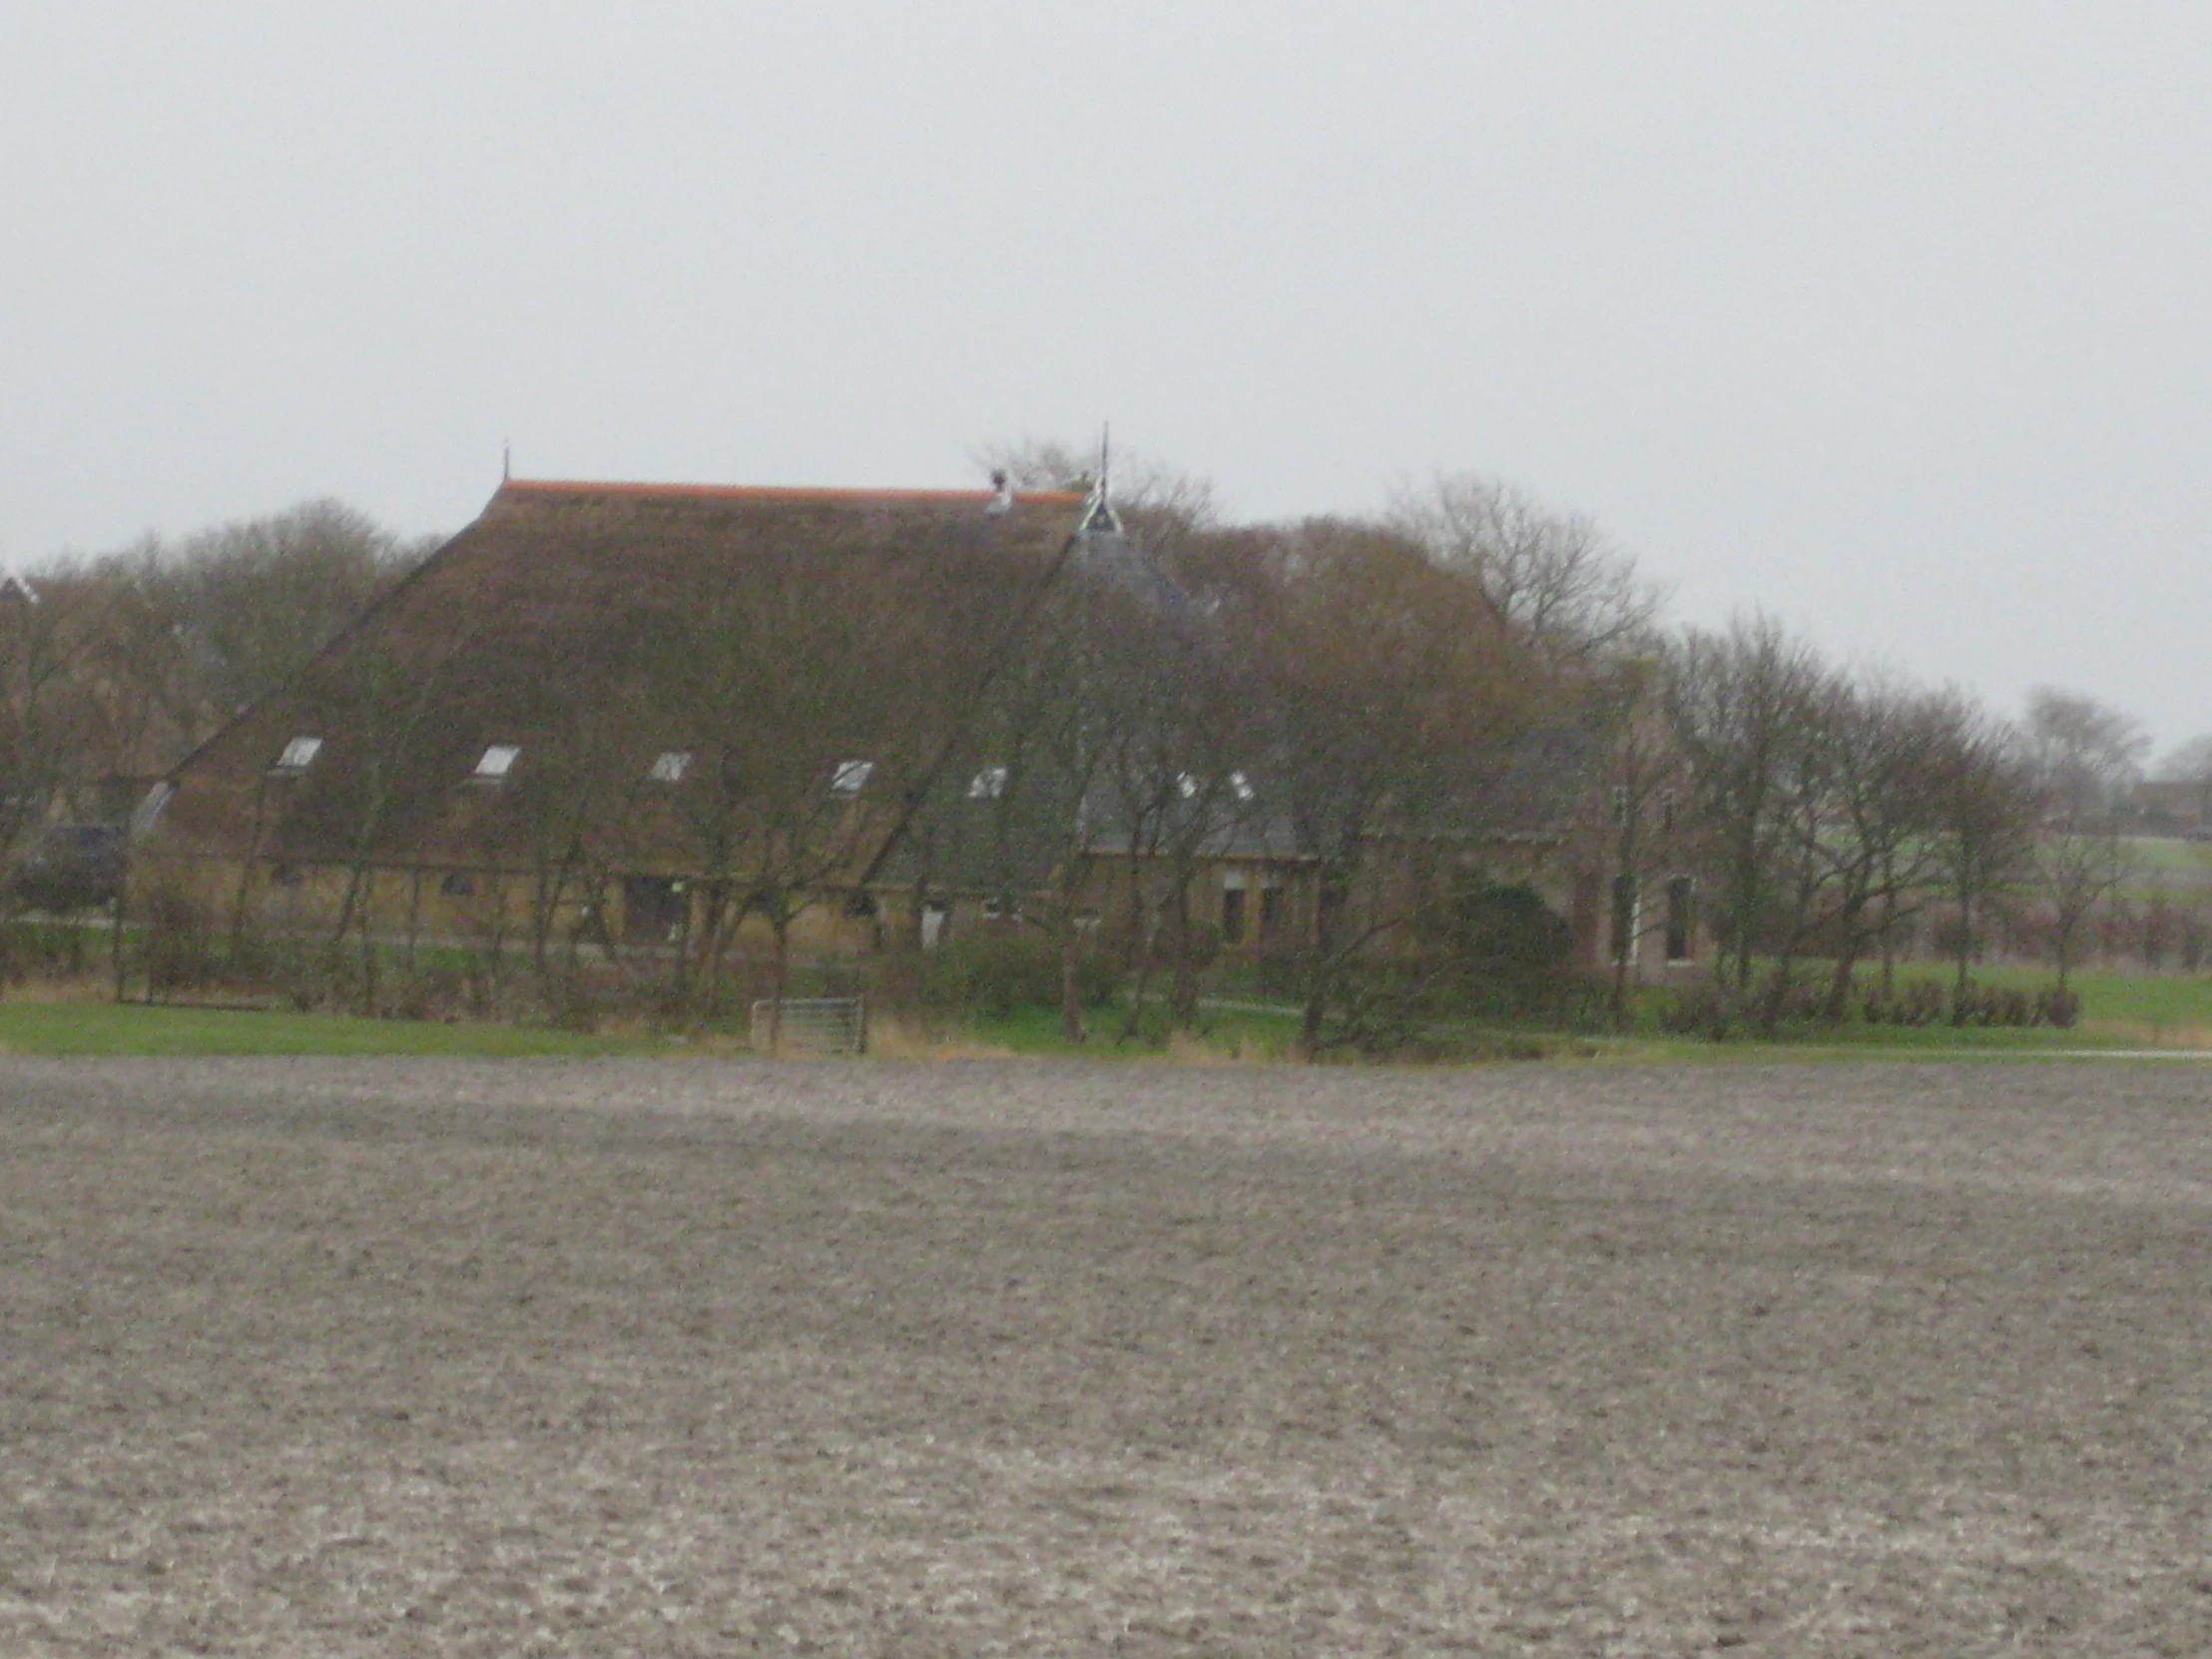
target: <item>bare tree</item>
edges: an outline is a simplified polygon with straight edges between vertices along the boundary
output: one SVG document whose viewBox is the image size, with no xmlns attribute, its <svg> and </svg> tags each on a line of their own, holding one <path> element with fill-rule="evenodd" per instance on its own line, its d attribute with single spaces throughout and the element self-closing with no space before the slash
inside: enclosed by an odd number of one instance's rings
<svg viewBox="0 0 2212 1659">
<path fill-rule="evenodd" d="M 896 645 L 910 638 L 865 571 L 800 568 L 796 558 L 764 551 L 715 569 L 664 642 L 649 703 L 687 712 L 691 764 L 676 798 L 691 831 L 694 880 L 706 903 L 695 945 L 711 1002 L 719 998 L 725 958 L 743 921 L 758 914 L 770 928 L 774 942 L 771 995 L 780 1011 L 788 983 L 792 927 L 833 877 L 845 874 L 879 827 L 884 805 L 912 783 L 925 758 L 914 751 L 924 723 L 895 717 L 923 711 L 896 708 L 903 689 Z"/>
<path fill-rule="evenodd" d="M 1964 705 L 1946 693 L 1926 693 L 1889 677 L 1838 677 L 1831 681 L 1813 726 L 1821 746 L 1820 799 L 1794 823 L 1796 856 L 1813 875 L 1820 908 L 1801 916 L 1801 924 L 1827 937 L 1834 962 L 1827 994 L 1827 1017 L 1841 1021 L 1860 960 L 1917 912 L 1935 868 L 1936 781 L 1948 736 L 1964 716 Z M 1885 948 L 1885 987 L 1889 982 L 1889 959 Z"/>
<path fill-rule="evenodd" d="M 1193 889 L 1203 856 L 1254 815 L 1257 793 L 1249 780 L 1256 762 L 1249 696 L 1237 684 L 1226 655 L 1205 639 L 1167 643 L 1154 630 L 1158 646 L 1126 684 L 1128 718 L 1105 768 L 1122 816 L 1128 856 L 1129 938 L 1135 971 L 1122 1035 L 1132 1038 L 1140 1031 L 1152 972 L 1159 959 L 1162 927 L 1172 976 L 1168 1004 L 1171 1026 L 1187 1029 L 1197 1019 L 1199 962 L 1192 904 Z"/>
<path fill-rule="evenodd" d="M 99 597 L 82 589 L 59 586 L 43 594 L 34 583 L 14 582 L 0 588 L 0 911 L 14 903 L 14 879 L 24 857 L 94 770 L 104 745 L 109 712 L 82 671 L 98 637 Z"/>
<path fill-rule="evenodd" d="M 653 595 L 647 609 L 663 621 L 645 667 L 644 706 L 678 713 L 691 763 L 673 798 L 704 910 L 690 957 L 708 975 L 710 999 L 719 998 L 725 958 L 746 918 L 760 917 L 773 935 L 772 996 L 779 1010 L 789 981 L 793 925 L 831 892 L 854 892 L 913 820 L 1058 567 L 1001 546 L 978 521 L 938 527 L 926 554 L 826 550 L 798 535 L 749 547 L 744 556 L 685 567 L 679 591 Z"/>
<path fill-rule="evenodd" d="M 241 710 L 299 674 L 322 644 L 351 622 L 430 551 L 431 542 L 401 538 L 341 503 L 315 500 L 268 517 L 218 526 L 170 543 L 151 535 L 123 550 L 87 561 L 54 560 L 33 575 L 31 588 L 82 624 L 72 672 L 85 695 L 104 710 L 96 751 L 85 759 L 88 778 L 143 779 L 165 772 Z"/>
<path fill-rule="evenodd" d="M 1124 694 L 1146 630 L 1128 596 L 1115 593 L 1076 571 L 1061 579 L 1010 663 L 965 750 L 965 762 L 948 776 L 953 813 L 979 806 L 989 825 L 988 878 L 1004 895 L 1025 884 L 1028 869 L 1016 846 L 1034 837 L 1047 870 L 1048 890 L 1020 909 L 1024 920 L 1043 929 L 1059 953 L 1062 1026 L 1067 1041 L 1081 1043 L 1088 1036 L 1080 985 L 1085 895 L 1100 856 L 1102 836 L 1092 815 L 1095 795 L 1116 755 L 1126 748 L 1131 706 Z M 934 823 L 916 826 L 922 835 L 936 832 Z"/>
<path fill-rule="evenodd" d="M 270 516 L 218 525 L 168 546 L 152 539 L 122 557 L 135 566 L 135 582 L 168 610 L 175 646 L 190 673 L 206 720 L 223 721 L 297 673 L 318 649 L 426 555 L 433 543 L 403 539 L 352 508 L 331 500 L 314 500 Z"/>
<path fill-rule="evenodd" d="M 2132 848 L 2124 833 L 2127 795 L 2137 781 L 2149 741 L 2138 722 L 2085 696 L 2040 686 L 2030 695 L 2025 732 L 2040 793 L 2044 827 L 2035 855 L 2035 884 L 2050 907 L 2053 946 L 2059 986 L 2066 987 L 2085 925 L 2093 911 L 2124 883 L 2133 867 Z"/>
<path fill-rule="evenodd" d="M 1976 945 L 1976 921 L 1982 905 L 2018 882 L 2032 868 L 2038 796 L 2036 774 L 2015 730 L 1974 711 L 1950 724 L 1936 762 L 1934 836 L 1936 887 L 1957 907 L 1956 986 L 1963 993 Z"/>
<path fill-rule="evenodd" d="M 1318 520 L 1251 538 L 1245 547 L 1255 581 L 1244 604 L 1226 613 L 1240 629 L 1271 730 L 1269 764 L 1295 842 L 1317 872 L 1319 911 L 1305 965 L 1301 1041 L 1309 1054 L 1325 1046 L 1325 1023 L 1364 952 L 1410 925 L 1429 893 L 1422 865 L 1443 854 L 1470 782 L 1470 759 L 1522 724 L 1545 690 L 1472 582 L 1432 564 L 1420 548 L 1383 526 L 1339 520 Z"/>
<path fill-rule="evenodd" d="M 503 795 L 506 809 L 490 831 L 502 844 L 497 851 L 519 850 L 530 874 L 528 905 L 531 961 L 542 991 L 552 983 L 552 947 L 561 916 L 571 914 L 569 966 L 572 971 L 584 931 L 598 926 L 600 943 L 611 945 L 603 930 L 604 901 L 615 846 L 650 781 L 643 735 L 649 724 L 629 685 L 619 681 L 579 687 L 549 685 L 538 688 L 534 701 L 533 740 Z"/>
<path fill-rule="evenodd" d="M 372 925 L 379 861 L 418 837 L 426 826 L 393 822 L 410 779 L 425 776 L 445 742 L 439 718 L 455 666 L 469 646 L 461 630 L 447 627 L 401 635 L 395 631 L 361 643 L 357 649 L 317 665 L 308 682 L 311 697 L 333 727 L 345 731 L 348 765 L 336 773 L 347 877 L 328 942 L 341 947 L 350 931 L 357 931 L 365 1004 L 374 1000 L 375 952 Z M 251 847 L 241 871 L 240 917 L 244 914 L 244 883 L 251 877 L 256 847 Z M 259 807 L 253 839 L 260 842 Z"/>
<path fill-rule="evenodd" d="M 1672 727 L 1689 763 L 1694 807 L 1717 881 L 1724 948 L 1733 953 L 1738 991 L 1749 991 L 1758 937 L 1780 902 L 1808 897 L 1802 865 L 1787 882 L 1778 861 L 1789 842 L 1790 814 L 1803 813 L 1812 799 L 1808 715 L 1817 709 L 1825 672 L 1812 649 L 1765 615 L 1735 619 L 1723 633 L 1689 630 L 1667 658 L 1666 701 Z"/>
<path fill-rule="evenodd" d="M 1665 594 L 1638 574 L 1632 557 L 1610 546 L 1587 517 L 1554 509 L 1509 484 L 1472 473 L 1439 473 L 1424 486 L 1399 490 L 1388 519 L 1394 529 L 1418 543 L 1438 565 L 1469 577 L 1502 619 L 1545 658 L 1555 663 L 1582 662 L 1646 645 Z"/>
<path fill-rule="evenodd" d="M 1596 781 L 1596 803 L 1607 823 L 1606 843 L 1610 869 L 1609 1012 L 1616 1026 L 1628 1022 L 1630 985 L 1639 951 L 1653 924 L 1643 921 L 1643 895 L 1648 885 L 1677 871 L 1692 857 L 1687 764 L 1656 693 L 1659 665 L 1650 658 L 1625 661 L 1593 683 L 1586 694 L 1603 743 Z"/>
</svg>

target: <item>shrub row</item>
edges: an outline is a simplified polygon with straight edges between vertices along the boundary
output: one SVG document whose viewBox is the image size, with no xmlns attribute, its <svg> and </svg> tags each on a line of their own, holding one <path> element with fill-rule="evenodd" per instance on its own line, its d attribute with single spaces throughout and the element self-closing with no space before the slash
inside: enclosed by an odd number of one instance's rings
<svg viewBox="0 0 2212 1659">
<path fill-rule="evenodd" d="M 2079 997 L 2054 985 L 2033 991 L 1968 982 L 1964 987 L 1925 978 L 1907 982 L 1888 992 L 1876 985 L 1863 990 L 1856 1003 L 1858 1018 L 1866 1024 L 1903 1027 L 2071 1028 L 2079 1017 Z M 1806 980 L 1779 984 L 1772 977 L 1745 994 L 1726 984 L 1708 983 L 1677 993 L 1661 1010 L 1658 1021 L 1667 1032 L 1723 1039 L 1740 1034 L 1789 1030 L 1835 1023 L 1827 1018 L 1825 988 Z"/>
</svg>

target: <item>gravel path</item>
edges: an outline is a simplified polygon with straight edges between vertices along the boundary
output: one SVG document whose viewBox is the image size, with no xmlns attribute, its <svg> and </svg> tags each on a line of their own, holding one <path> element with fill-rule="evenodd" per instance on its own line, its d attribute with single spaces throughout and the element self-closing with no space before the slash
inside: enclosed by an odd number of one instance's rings
<svg viewBox="0 0 2212 1659">
<path fill-rule="evenodd" d="M 472 1654 L 2200 1654 L 2212 1647 L 2212 1075 L 2196 1067 L 2036 1064 L 1497 1068 L 1460 1072 L 890 1063 L 261 1061 L 45 1062 L 0 1056 L 0 1653 Z"/>
</svg>

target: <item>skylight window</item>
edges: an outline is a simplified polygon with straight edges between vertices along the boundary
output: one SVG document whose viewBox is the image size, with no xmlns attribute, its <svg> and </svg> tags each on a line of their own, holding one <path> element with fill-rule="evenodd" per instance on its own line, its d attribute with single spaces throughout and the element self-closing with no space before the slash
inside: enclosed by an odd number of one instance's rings
<svg viewBox="0 0 2212 1659">
<path fill-rule="evenodd" d="M 970 800 L 997 799 L 1003 797 L 1008 781 L 1008 769 L 1002 765 L 987 766 L 977 773 L 971 781 L 967 791 Z"/>
<path fill-rule="evenodd" d="M 283 776 L 298 776 L 312 764 L 324 743 L 320 736 L 298 735 L 288 741 L 272 767 L 274 773 Z"/>
<path fill-rule="evenodd" d="M 857 795 L 866 784 L 874 769 L 874 762 L 863 760 L 849 760 L 838 763 L 832 774 L 830 787 L 832 794 L 849 798 Z"/>
<path fill-rule="evenodd" d="M 694 758 L 692 752 L 680 751 L 668 751 L 660 753 L 650 768 L 648 778 L 650 782 L 664 784 L 676 784 L 682 782 L 689 772 Z"/>
<path fill-rule="evenodd" d="M 503 782 L 511 771 L 521 752 L 519 745 L 493 744 L 485 749 L 476 766 L 472 776 L 474 781 L 494 784 Z"/>
</svg>

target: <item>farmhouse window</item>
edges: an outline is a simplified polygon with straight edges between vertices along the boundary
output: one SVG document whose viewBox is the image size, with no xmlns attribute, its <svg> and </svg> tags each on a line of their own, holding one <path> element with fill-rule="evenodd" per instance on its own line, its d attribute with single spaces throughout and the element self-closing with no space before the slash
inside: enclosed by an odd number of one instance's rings
<svg viewBox="0 0 2212 1659">
<path fill-rule="evenodd" d="M 1264 940 L 1276 937 L 1283 927 L 1285 916 L 1285 888 L 1280 885 L 1264 885 L 1261 889 L 1259 916 L 1260 937 Z"/>
<path fill-rule="evenodd" d="M 688 773 L 694 757 L 691 752 L 677 751 L 667 751 L 660 754 L 652 764 L 648 776 L 650 783 L 674 784 L 682 782 Z"/>
<path fill-rule="evenodd" d="M 1223 942 L 1237 945 L 1244 940 L 1246 891 L 1242 886 L 1225 888 L 1222 894 L 1221 931 Z"/>
<path fill-rule="evenodd" d="M 504 781 L 511 771 L 521 752 L 520 746 L 507 744 L 492 744 L 483 751 L 472 776 L 474 781 L 496 784 Z"/>
<path fill-rule="evenodd" d="M 843 797 L 855 797 L 866 784 L 874 768 L 874 763 L 864 760 L 849 760 L 838 763 L 832 774 L 830 786 L 831 793 Z"/>
<path fill-rule="evenodd" d="M 969 799 L 998 799 L 1003 796 L 1008 782 L 1008 769 L 1001 765 L 992 765 L 980 770 L 970 782 L 967 793 Z"/>
<path fill-rule="evenodd" d="M 300 735 L 291 738 L 284 747 L 271 769 L 275 776 L 295 777 L 303 773 L 312 764 L 324 742 L 320 736 Z"/>
<path fill-rule="evenodd" d="M 1665 941 L 1667 961 L 1683 962 L 1692 959 L 1693 909 L 1695 894 L 1693 877 L 1678 875 L 1669 879 L 1666 885 Z"/>
</svg>

